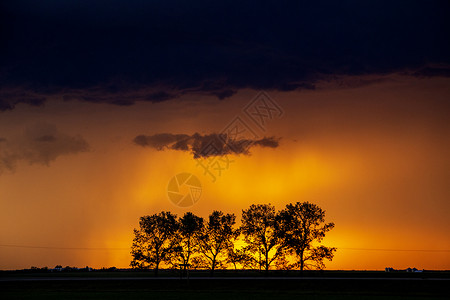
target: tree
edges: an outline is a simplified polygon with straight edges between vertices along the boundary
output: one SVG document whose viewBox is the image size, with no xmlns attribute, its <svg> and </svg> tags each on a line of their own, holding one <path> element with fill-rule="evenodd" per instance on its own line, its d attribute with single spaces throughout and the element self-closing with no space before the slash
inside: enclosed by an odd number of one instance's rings
<svg viewBox="0 0 450 300">
<path fill-rule="evenodd" d="M 235 270 L 239 269 L 238 268 L 238 265 L 241 265 L 243 269 L 249 268 L 253 268 L 255 264 L 255 261 L 253 256 L 247 252 L 245 247 L 240 248 L 238 249 L 234 248 L 234 245 L 233 245 L 227 249 L 227 263 L 232 264 Z"/>
<path fill-rule="evenodd" d="M 297 260 L 293 267 L 298 268 L 302 271 L 306 268 L 308 269 L 313 268 L 324 269 L 324 259 L 332 260 L 336 248 L 331 247 L 319 246 L 314 247 L 314 245 L 321 242 L 327 232 L 334 227 L 334 223 L 325 223 L 325 211 L 318 206 L 309 202 L 297 203 L 293 204 L 288 204 L 285 209 L 280 212 L 277 218 L 277 222 L 280 227 L 280 237 L 283 238 L 283 243 L 289 253 L 295 256 Z"/>
<path fill-rule="evenodd" d="M 174 238 L 178 228 L 178 224 L 175 215 L 169 212 L 164 212 L 148 216 L 141 217 L 139 223 L 140 227 L 139 230 L 134 229 L 134 237 L 131 254 L 133 258 L 130 265 L 135 268 L 145 268 L 143 269 L 154 268 L 156 277 L 158 274 L 159 267 L 162 262 L 166 263 L 170 263 L 176 244 Z"/>
<path fill-rule="evenodd" d="M 226 257 L 227 251 L 232 245 L 233 239 L 237 237 L 238 231 L 233 228 L 235 224 L 235 214 L 225 214 L 220 211 L 213 211 L 209 218 L 198 239 L 199 245 L 199 249 L 205 259 L 208 267 L 211 271 L 211 276 L 213 276 L 216 268 L 226 262 Z"/>
<path fill-rule="evenodd" d="M 175 249 L 176 256 L 183 265 L 185 271 L 187 266 L 190 262 L 192 255 L 198 252 L 199 248 L 197 241 L 198 237 L 202 231 L 204 226 L 204 222 L 203 218 L 197 216 L 190 212 L 187 212 L 179 221 L 177 236 L 177 245 Z"/>
<path fill-rule="evenodd" d="M 242 211 L 242 216 L 241 220 L 242 224 L 240 228 L 242 234 L 247 245 L 246 249 L 251 253 L 257 256 L 256 259 L 260 268 L 262 267 L 267 273 L 272 263 L 278 259 L 281 259 L 284 255 L 282 244 L 280 241 L 279 229 L 277 225 L 275 207 L 269 204 L 260 204 L 256 205 L 252 204 L 248 209 Z"/>
</svg>

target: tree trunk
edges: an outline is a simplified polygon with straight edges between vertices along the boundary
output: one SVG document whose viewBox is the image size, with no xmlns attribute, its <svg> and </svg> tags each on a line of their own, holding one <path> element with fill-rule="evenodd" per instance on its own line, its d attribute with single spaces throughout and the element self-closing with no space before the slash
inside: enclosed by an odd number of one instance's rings
<svg viewBox="0 0 450 300">
<path fill-rule="evenodd" d="M 268 243 L 264 242 L 264 251 L 265 249 L 264 258 L 265 275 L 266 276 L 268 276 L 268 272 L 269 266 L 268 262 L 269 256 L 268 258 L 269 254 L 267 244 Z"/>
<path fill-rule="evenodd" d="M 262 264 L 261 257 L 261 253 L 259 250 L 259 262 L 258 260 L 259 268 L 260 273 L 261 271 Z"/>
<path fill-rule="evenodd" d="M 214 276 L 215 264 L 215 259 L 212 264 L 211 273 L 210 271 L 210 276 L 213 277 Z"/>
<path fill-rule="evenodd" d="M 266 254 L 265 265 L 265 276 L 268 276 L 269 270 L 268 256 Z"/>
<path fill-rule="evenodd" d="M 158 252 L 156 252 L 156 257 L 155 274 L 156 278 L 158 276 L 158 272 L 160 261 L 160 257 Z"/>
<path fill-rule="evenodd" d="M 301 274 L 303 274 L 304 264 L 304 252 L 303 249 L 300 253 L 300 266 Z"/>
</svg>

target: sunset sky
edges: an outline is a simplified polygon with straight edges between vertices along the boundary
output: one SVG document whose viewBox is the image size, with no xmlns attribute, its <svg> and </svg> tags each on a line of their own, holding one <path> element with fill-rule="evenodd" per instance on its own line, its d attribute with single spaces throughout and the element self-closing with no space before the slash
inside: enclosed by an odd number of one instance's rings
<svg viewBox="0 0 450 300">
<path fill-rule="evenodd" d="M 239 221 L 242 210 L 253 204 L 270 203 L 280 210 L 288 203 L 307 200 L 326 210 L 326 220 L 337 224 L 324 240 L 324 245 L 338 247 L 334 260 L 325 264 L 328 269 L 374 269 L 415 267 L 419 269 L 450 269 L 450 35 L 450 4 L 446 1 L 347 1 L 300 4 L 295 1 L 241 2 L 225 1 L 19 1 L 1 1 L 0 13 L 0 270 L 53 266 L 129 267 L 133 231 L 141 216 L 168 210 L 180 216 L 189 210 L 205 218 L 214 210 L 235 213 Z M 234 124 L 237 117 L 247 129 L 245 138 L 254 142 L 248 151 L 236 151 L 216 158 L 231 159 L 230 166 L 214 179 L 203 171 L 192 143 L 222 132 Z M 202 182 L 201 198 L 191 207 L 178 207 L 168 199 L 167 186 L 172 177 L 183 172 L 193 173 Z M 279 110 L 260 128 L 246 113 L 262 96 Z M 178 146 L 178 150 L 160 139 L 182 134 L 189 137 L 191 144 Z"/>
</svg>

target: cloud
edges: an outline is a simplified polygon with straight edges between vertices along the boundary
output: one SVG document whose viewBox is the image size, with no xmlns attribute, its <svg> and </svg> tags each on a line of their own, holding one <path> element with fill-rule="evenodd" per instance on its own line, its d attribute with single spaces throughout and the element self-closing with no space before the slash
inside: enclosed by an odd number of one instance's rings
<svg viewBox="0 0 450 300">
<path fill-rule="evenodd" d="M 190 138 L 191 137 L 185 134 L 176 134 L 176 135 L 168 133 L 163 133 L 161 134 L 157 134 L 150 136 L 140 135 L 135 138 L 134 141 L 137 145 L 143 146 L 145 147 L 146 146 L 154 148 L 158 150 L 162 150 L 168 146 L 168 145 L 173 144 L 180 141 L 186 140 Z"/>
<path fill-rule="evenodd" d="M 271 137 L 265 137 L 261 139 L 232 139 L 226 134 L 220 134 L 214 133 L 206 135 L 202 135 L 198 133 L 191 135 L 182 134 L 160 133 L 162 134 L 149 135 L 139 135 L 134 138 L 134 143 L 140 146 L 153 148 L 160 151 L 169 150 L 188 151 L 192 153 L 194 158 L 202 158 L 214 156 L 222 156 L 230 154 L 239 154 L 250 155 L 250 148 L 257 146 L 262 147 L 277 148 L 279 145 L 279 138 Z"/>
<path fill-rule="evenodd" d="M 265 1 L 257 4 L 250 2 L 216 1 L 212 3 L 177 1 L 108 1 L 108 5 L 102 5 L 100 1 L 43 1 L 17 0 L 0 4 L 1 43 L 0 55 L 9 58 L 0 63 L 0 110 L 11 110 L 19 103 L 41 105 L 49 98 L 126 105 L 131 105 L 137 101 L 159 102 L 177 98 L 186 94 L 207 94 L 222 99 L 232 96 L 237 90 L 245 88 L 285 91 L 316 88 L 318 82 L 331 77 L 378 75 L 404 73 L 416 76 L 449 76 L 450 54 L 450 3 L 446 1 L 411 2 L 407 1 L 376 1 L 367 5 L 355 0 L 322 3 L 291 1 Z"/>
<path fill-rule="evenodd" d="M 89 147 L 88 143 L 80 136 L 73 136 L 62 133 L 53 125 L 45 123 L 41 123 L 27 128 L 22 136 L 9 139 L 4 138 L 0 138 L 0 174 L 5 170 L 14 171 L 18 163 L 23 161 L 31 165 L 34 164 L 48 165 L 61 156 L 75 154 L 88 151 Z"/>
<path fill-rule="evenodd" d="M 2 87 L 4 88 L 0 88 L 0 111 L 4 111 L 13 109 L 17 103 L 22 103 L 27 104 L 33 106 L 42 106 L 46 100 L 49 95 L 46 94 L 44 95 L 32 90 L 12 88 L 8 88 Z"/>
<path fill-rule="evenodd" d="M 448 65 L 432 65 L 428 66 L 424 66 L 424 67 L 417 70 L 413 73 L 414 76 L 419 77 L 450 77 L 450 66 Z"/>
</svg>

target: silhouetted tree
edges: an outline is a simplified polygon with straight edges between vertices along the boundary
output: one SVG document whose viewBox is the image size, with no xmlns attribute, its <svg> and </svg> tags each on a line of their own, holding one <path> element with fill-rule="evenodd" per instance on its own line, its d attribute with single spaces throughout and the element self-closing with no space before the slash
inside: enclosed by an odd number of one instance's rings
<svg viewBox="0 0 450 300">
<path fill-rule="evenodd" d="M 200 252 L 202 253 L 208 266 L 211 271 L 211 276 L 213 276 L 215 269 L 225 263 L 227 251 L 232 245 L 232 242 L 239 232 L 233 228 L 235 224 L 235 214 L 225 214 L 220 211 L 213 211 L 198 238 Z"/>
<path fill-rule="evenodd" d="M 198 238 L 202 231 L 204 227 L 204 222 L 203 218 L 197 216 L 190 212 L 187 212 L 183 217 L 179 219 L 178 223 L 179 222 L 177 234 L 177 245 L 174 249 L 175 251 L 176 257 L 184 266 L 184 270 L 186 270 L 186 266 L 190 263 L 191 256 L 199 251 Z"/>
<path fill-rule="evenodd" d="M 308 202 L 298 203 L 288 204 L 285 209 L 276 214 L 274 206 L 269 204 L 259 205 L 252 205 L 247 209 L 242 211 L 242 224 L 238 229 L 234 228 L 236 219 L 234 214 L 225 214 L 220 211 L 213 211 L 205 223 L 203 219 L 189 212 L 179 219 L 174 214 L 167 212 L 141 217 L 139 224 L 139 229 L 134 229 L 134 237 L 131 252 L 133 258 L 130 264 L 133 268 L 153 268 L 157 276 L 161 263 L 168 265 L 183 264 L 185 269 L 190 264 L 192 268 L 210 269 L 212 277 L 216 269 L 232 264 L 236 270 L 239 264 L 243 267 L 268 271 L 273 264 L 278 269 L 288 269 L 297 268 L 301 270 L 313 268 L 324 269 L 324 259 L 332 260 L 336 248 L 324 246 L 320 244 L 326 233 L 334 227 L 334 223 L 325 223 L 325 211 L 316 205 Z M 236 248 L 237 240 L 242 234 L 245 245 Z M 296 261 L 292 264 L 292 255 Z"/>
<path fill-rule="evenodd" d="M 240 228 L 242 234 L 247 245 L 245 249 L 249 252 L 255 255 L 259 266 L 263 268 L 267 273 L 272 263 L 278 259 L 281 259 L 284 255 L 282 244 L 280 241 L 279 229 L 277 225 L 275 207 L 269 204 L 260 204 L 256 205 L 252 204 L 248 209 L 242 211 L 242 216 L 241 220 L 242 224 Z"/>
<path fill-rule="evenodd" d="M 233 245 L 227 249 L 227 263 L 232 264 L 235 270 L 239 269 L 238 268 L 238 265 L 240 265 L 245 269 L 249 269 L 253 268 L 255 264 L 253 263 L 255 262 L 253 256 L 246 251 L 245 247 L 244 247 L 237 249 Z"/>
<path fill-rule="evenodd" d="M 280 227 L 280 236 L 283 240 L 283 243 L 289 253 L 294 255 L 298 260 L 292 267 L 298 268 L 303 271 L 306 268 L 313 268 L 324 269 L 324 259 L 332 260 L 336 248 L 321 246 L 314 247 L 314 244 L 320 243 L 328 231 L 334 228 L 334 223 L 325 223 L 325 211 L 318 206 L 309 202 L 297 203 L 293 204 L 288 204 L 285 209 L 280 212 L 277 218 L 277 222 Z"/>
<path fill-rule="evenodd" d="M 158 274 L 159 267 L 161 262 L 170 263 L 176 244 L 176 240 L 174 240 L 178 227 L 176 217 L 173 213 L 163 211 L 162 213 L 141 217 L 139 223 L 140 227 L 139 230 L 134 229 L 134 237 L 131 254 L 133 258 L 130 265 L 135 268 L 154 268 L 156 277 Z"/>
</svg>

